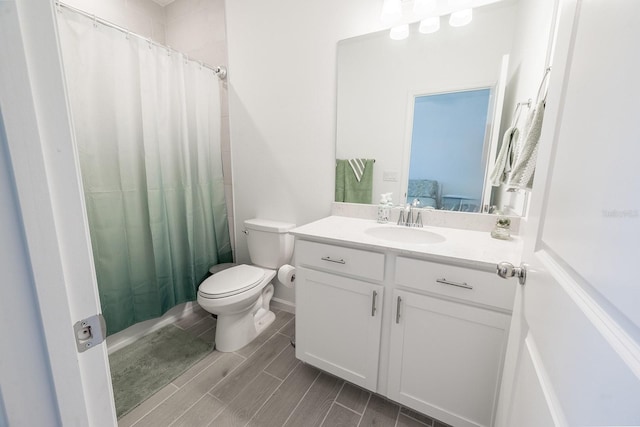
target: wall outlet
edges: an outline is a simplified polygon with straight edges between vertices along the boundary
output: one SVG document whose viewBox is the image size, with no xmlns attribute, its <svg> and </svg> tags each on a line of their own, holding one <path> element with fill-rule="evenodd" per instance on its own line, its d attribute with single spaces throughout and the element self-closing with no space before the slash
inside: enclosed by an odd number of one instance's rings
<svg viewBox="0 0 640 427">
<path fill-rule="evenodd" d="M 383 181 L 393 182 L 397 182 L 398 180 L 398 171 L 383 171 Z"/>
</svg>

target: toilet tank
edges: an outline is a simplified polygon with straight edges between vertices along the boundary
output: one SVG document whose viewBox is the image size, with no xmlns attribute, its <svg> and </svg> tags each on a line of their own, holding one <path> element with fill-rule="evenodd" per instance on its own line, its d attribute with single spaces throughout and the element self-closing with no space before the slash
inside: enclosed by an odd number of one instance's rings
<svg viewBox="0 0 640 427">
<path fill-rule="evenodd" d="M 277 269 L 290 261 L 293 252 L 294 238 L 288 231 L 294 228 L 296 224 L 273 221 L 262 219 L 251 219 L 243 222 L 247 233 L 247 241 L 250 258 L 253 264 L 264 268 L 273 269 Z"/>
</svg>

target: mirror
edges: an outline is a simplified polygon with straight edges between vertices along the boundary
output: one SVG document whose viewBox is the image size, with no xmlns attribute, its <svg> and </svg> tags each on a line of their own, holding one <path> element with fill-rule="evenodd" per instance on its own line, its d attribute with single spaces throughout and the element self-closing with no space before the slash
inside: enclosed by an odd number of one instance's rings
<svg viewBox="0 0 640 427">
<path fill-rule="evenodd" d="M 380 193 L 393 193 L 393 204 L 405 203 L 418 194 L 429 200 L 426 187 L 433 187 L 432 181 L 437 181 L 432 199 L 422 203 L 440 209 L 481 211 L 483 206 L 493 205 L 492 190 L 487 178 L 497 151 L 508 57 L 513 37 L 516 8 L 512 2 L 474 9 L 474 19 L 469 26 L 454 28 L 443 22 L 439 32 L 424 35 L 419 33 L 414 23 L 409 38 L 400 41 L 390 40 L 387 30 L 340 41 L 338 46 L 336 159 L 375 159 L 372 178 L 372 203 L 377 203 Z M 445 99 L 447 93 L 453 96 L 481 92 L 480 104 L 484 103 L 485 116 L 471 118 L 464 109 L 448 116 L 449 130 L 429 128 L 424 111 L 429 99 Z M 425 149 L 411 144 L 416 132 L 434 136 L 449 134 L 455 141 L 440 140 Z M 462 130 L 471 127 L 481 135 L 473 137 L 476 145 L 472 148 L 461 148 Z M 434 109 L 432 104 L 425 113 L 432 118 L 451 109 L 443 105 Z M 427 167 L 427 159 L 437 161 L 437 166 Z"/>
</svg>

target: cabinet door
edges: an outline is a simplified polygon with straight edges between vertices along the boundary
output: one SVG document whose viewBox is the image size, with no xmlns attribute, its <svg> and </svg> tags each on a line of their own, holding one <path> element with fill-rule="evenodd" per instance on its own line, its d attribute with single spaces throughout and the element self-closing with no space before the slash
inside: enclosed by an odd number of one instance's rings
<svg viewBox="0 0 640 427">
<path fill-rule="evenodd" d="M 383 287 L 362 281 L 299 267 L 296 273 L 296 357 L 301 360 L 367 389 L 375 391 L 377 386 L 379 352 L 383 294 Z"/>
<path fill-rule="evenodd" d="M 508 332 L 509 316 L 488 310 L 403 291 L 395 290 L 394 295 L 393 321 L 391 337 L 389 376 L 389 397 L 414 409 L 432 416 L 457 427 L 490 426 L 493 422 Z"/>
</svg>

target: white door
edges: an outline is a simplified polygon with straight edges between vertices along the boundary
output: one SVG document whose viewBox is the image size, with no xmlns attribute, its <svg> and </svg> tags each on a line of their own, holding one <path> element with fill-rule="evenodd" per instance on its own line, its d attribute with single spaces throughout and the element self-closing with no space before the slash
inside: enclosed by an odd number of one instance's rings
<svg viewBox="0 0 640 427">
<path fill-rule="evenodd" d="M 106 347 L 105 342 L 82 352 L 77 351 L 73 324 L 98 313 L 100 308 L 79 171 L 65 91 L 61 60 L 58 48 L 53 1 L 0 1 L 0 107 L 6 131 L 8 154 L 19 206 L 15 210 L 20 212 L 31 276 L 28 281 L 34 284 L 36 306 L 34 319 L 40 324 L 41 332 L 25 330 L 18 324 L 7 342 L 3 340 L 3 355 L 11 353 L 11 360 L 21 360 L 14 354 L 27 351 L 20 341 L 43 339 L 50 371 L 40 380 L 58 411 L 48 421 L 51 425 L 78 426 L 114 426 L 116 421 Z M 26 425 L 39 417 L 28 414 L 39 410 L 38 402 L 19 384 L 2 383 L 0 404 L 10 402 L 5 408 L 9 425 Z M 38 375 L 25 363 L 11 367 L 33 382 L 31 376 Z M 19 249 L 12 245 L 6 249 L 13 252 Z M 7 295 L 0 288 L 0 297 Z"/>
<path fill-rule="evenodd" d="M 523 260 L 528 267 L 528 280 L 517 292 L 499 408 L 498 426 L 619 426 L 640 425 L 640 284 L 635 270 L 640 260 L 640 51 L 640 3 L 636 0 L 562 0 L 560 4 L 557 41 L 530 215 L 525 231 L 526 247 Z"/>
</svg>

